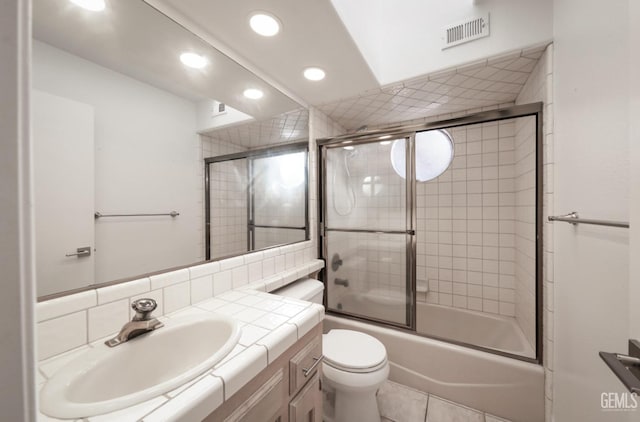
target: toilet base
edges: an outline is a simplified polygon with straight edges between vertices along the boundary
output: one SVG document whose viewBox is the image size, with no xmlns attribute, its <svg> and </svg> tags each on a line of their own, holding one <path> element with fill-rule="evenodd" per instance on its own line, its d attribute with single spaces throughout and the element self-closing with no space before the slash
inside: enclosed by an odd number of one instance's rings
<svg viewBox="0 0 640 422">
<path fill-rule="evenodd" d="M 336 395 L 336 390 L 331 386 L 329 382 L 323 382 L 323 422 L 351 422 L 355 421 L 362 422 L 380 422 L 381 418 L 378 407 L 376 396 L 377 388 L 375 392 L 369 391 L 365 393 L 361 392 L 348 392 L 342 391 Z"/>
</svg>

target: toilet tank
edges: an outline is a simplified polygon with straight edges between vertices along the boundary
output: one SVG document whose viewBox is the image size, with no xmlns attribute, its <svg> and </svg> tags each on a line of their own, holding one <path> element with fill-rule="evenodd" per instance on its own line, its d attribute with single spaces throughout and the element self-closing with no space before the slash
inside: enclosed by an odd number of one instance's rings
<svg viewBox="0 0 640 422">
<path fill-rule="evenodd" d="M 312 302 L 315 303 L 322 304 L 323 300 L 323 296 L 324 284 L 317 280 L 308 278 L 296 281 L 282 288 L 272 292 L 274 294 Z"/>
</svg>

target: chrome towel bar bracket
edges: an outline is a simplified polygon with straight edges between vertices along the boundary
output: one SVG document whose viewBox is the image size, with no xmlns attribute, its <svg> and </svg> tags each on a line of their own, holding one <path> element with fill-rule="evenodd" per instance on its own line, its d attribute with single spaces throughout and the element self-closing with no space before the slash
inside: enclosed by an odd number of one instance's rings
<svg viewBox="0 0 640 422">
<path fill-rule="evenodd" d="M 629 355 L 599 351 L 599 355 L 602 359 L 624 385 L 630 392 L 640 394 L 640 342 L 634 339 L 630 339 L 628 345 Z"/>
<path fill-rule="evenodd" d="M 604 226 L 624 228 L 629 228 L 630 226 L 629 222 L 625 221 L 621 221 L 601 220 L 580 218 L 578 212 L 574 211 L 565 215 L 555 216 L 549 216 L 548 219 L 550 221 L 556 221 L 565 222 L 569 223 L 573 225 L 580 224 L 587 224 Z"/>
</svg>

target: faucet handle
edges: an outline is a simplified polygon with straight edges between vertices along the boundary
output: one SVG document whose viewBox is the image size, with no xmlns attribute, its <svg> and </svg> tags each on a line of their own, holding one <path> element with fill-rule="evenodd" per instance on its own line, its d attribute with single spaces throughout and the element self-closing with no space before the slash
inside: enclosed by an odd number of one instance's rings
<svg viewBox="0 0 640 422">
<path fill-rule="evenodd" d="M 150 298 L 144 298 L 133 301 L 131 305 L 132 309 L 136 312 L 136 314 L 133 319 L 135 321 L 144 321 L 150 319 L 150 314 L 157 308 L 157 304 L 155 300 Z"/>
</svg>

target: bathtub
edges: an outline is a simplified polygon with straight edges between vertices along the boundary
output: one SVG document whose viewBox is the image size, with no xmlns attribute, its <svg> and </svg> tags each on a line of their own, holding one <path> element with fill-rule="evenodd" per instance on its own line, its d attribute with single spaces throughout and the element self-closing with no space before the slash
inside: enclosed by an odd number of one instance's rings
<svg viewBox="0 0 640 422">
<path fill-rule="evenodd" d="M 515 318 L 444 306 L 417 302 L 416 307 L 416 331 L 419 333 L 463 343 L 471 344 L 504 352 L 535 359 L 535 351 L 526 338 Z M 360 315 L 384 321 L 390 321 L 400 324 L 406 323 L 406 307 L 404 294 L 399 292 L 383 292 L 375 290 L 362 293 L 347 293 L 339 299 L 340 309 L 349 314 Z"/>
<path fill-rule="evenodd" d="M 541 366 L 420 336 L 402 331 L 331 315 L 327 315 L 324 320 L 325 333 L 332 329 L 351 329 L 367 333 L 379 339 L 386 346 L 391 371 L 388 379 L 446 399 L 517 422 L 538 422 L 544 420 L 544 371 Z"/>
<path fill-rule="evenodd" d="M 535 351 L 526 338 L 522 330 L 514 318 L 443 306 L 423 303 L 418 303 L 416 315 L 416 332 L 464 343 L 472 344 L 530 358 L 535 359 Z"/>
</svg>

